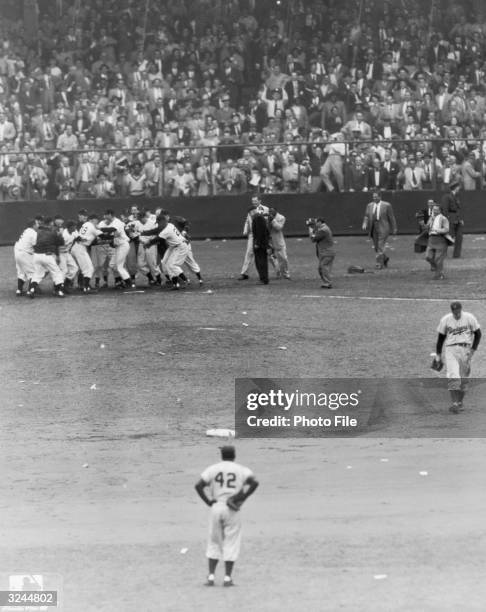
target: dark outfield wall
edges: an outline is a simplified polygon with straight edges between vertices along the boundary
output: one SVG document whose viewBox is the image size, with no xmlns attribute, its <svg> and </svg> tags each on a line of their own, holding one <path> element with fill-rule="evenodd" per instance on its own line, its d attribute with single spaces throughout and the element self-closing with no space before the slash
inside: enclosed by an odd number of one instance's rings
<svg viewBox="0 0 486 612">
<path fill-rule="evenodd" d="M 262 197 L 264 203 L 275 208 L 287 217 L 285 232 L 288 236 L 306 235 L 305 219 L 323 215 L 336 235 L 346 235 L 361 234 L 362 219 L 366 205 L 371 199 L 370 193 L 355 193 L 330 194 L 326 193 L 300 195 L 290 194 L 275 194 Z M 136 200 L 137 204 L 142 207 L 146 205 L 151 208 L 161 205 L 173 213 L 188 218 L 191 223 L 191 235 L 195 238 L 229 238 L 240 237 L 250 199 L 249 195 L 224 197 L 202 197 Z M 127 208 L 133 200 L 90 200 L 17 202 L 0 202 L 0 245 L 13 244 L 24 227 L 27 220 L 38 214 L 52 216 L 60 212 L 66 219 L 77 219 L 77 211 L 82 208 L 101 213 L 108 207 L 120 212 Z M 402 191 L 385 193 L 383 198 L 392 203 L 398 223 L 399 233 L 412 234 L 417 232 L 415 213 L 426 204 L 428 197 L 440 202 L 443 192 L 408 192 Z M 486 192 L 472 191 L 460 193 L 464 212 L 465 232 L 486 232 Z"/>
</svg>

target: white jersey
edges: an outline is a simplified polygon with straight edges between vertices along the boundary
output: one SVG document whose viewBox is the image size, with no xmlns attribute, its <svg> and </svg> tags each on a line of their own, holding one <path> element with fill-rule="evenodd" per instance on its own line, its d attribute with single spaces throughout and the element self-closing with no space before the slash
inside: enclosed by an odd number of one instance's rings
<svg viewBox="0 0 486 612">
<path fill-rule="evenodd" d="M 37 239 L 37 233 L 35 229 L 29 227 L 24 230 L 19 238 L 15 244 L 15 250 L 23 251 L 30 254 L 35 253 L 33 248 L 36 243 Z"/>
<path fill-rule="evenodd" d="M 241 490 L 249 478 L 253 476 L 253 472 L 248 468 L 232 461 L 222 461 L 208 467 L 201 475 L 201 479 L 209 486 L 211 494 L 210 498 L 220 501 L 224 501 Z"/>
<path fill-rule="evenodd" d="M 64 227 L 61 234 L 64 241 L 64 246 L 59 247 L 59 252 L 70 252 L 75 240 L 80 234 L 75 230 L 72 234 Z"/>
<path fill-rule="evenodd" d="M 81 239 L 80 243 L 87 247 L 91 245 L 102 232 L 95 227 L 91 221 L 86 221 L 81 227 L 79 231 L 79 235 Z"/>
<path fill-rule="evenodd" d="M 164 239 L 169 247 L 175 247 L 180 245 L 186 242 L 184 238 L 176 227 L 172 223 L 168 223 L 166 227 L 159 233 L 159 237 Z"/>
<path fill-rule="evenodd" d="M 125 231 L 125 225 L 119 218 L 114 218 L 110 223 L 106 222 L 106 227 L 111 227 L 117 229 L 113 235 L 113 243 L 115 247 L 125 243 L 129 242 L 129 238 Z"/>
<path fill-rule="evenodd" d="M 474 336 L 474 332 L 481 328 L 475 316 L 468 312 L 462 311 L 459 319 L 455 318 L 452 313 L 444 316 L 441 320 L 437 329 L 437 332 L 446 336 L 445 345 L 450 346 L 458 344 L 465 344 L 472 345 Z"/>
<path fill-rule="evenodd" d="M 153 230 L 157 228 L 157 224 L 156 219 L 148 218 L 146 223 L 142 223 L 139 219 L 133 222 L 134 229 L 137 234 L 141 234 L 142 232 L 146 231 Z M 142 244 L 146 244 L 150 242 L 154 237 L 153 235 L 144 236 L 140 235 L 139 239 Z"/>
</svg>

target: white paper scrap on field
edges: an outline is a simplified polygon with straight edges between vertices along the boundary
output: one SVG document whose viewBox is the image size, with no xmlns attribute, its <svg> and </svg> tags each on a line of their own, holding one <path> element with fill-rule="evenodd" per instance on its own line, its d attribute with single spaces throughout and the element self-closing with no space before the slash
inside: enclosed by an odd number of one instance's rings
<svg viewBox="0 0 486 612">
<path fill-rule="evenodd" d="M 423 476 L 427 476 L 428 474 L 428 472 L 426 471 L 421 471 L 420 470 L 419 475 Z"/>
<path fill-rule="evenodd" d="M 387 575 L 385 574 L 376 574 L 378 575 L 374 575 L 374 579 L 378 580 L 382 580 L 387 578 Z"/>
<path fill-rule="evenodd" d="M 278 349 L 281 350 L 287 350 L 287 347 L 285 346 L 279 346 Z"/>
<path fill-rule="evenodd" d="M 188 552 L 188 548 L 182 548 L 180 551 L 181 554 L 186 554 Z"/>
<path fill-rule="evenodd" d="M 97 389 L 96 384 L 93 384 L 90 388 L 90 390 L 95 390 Z"/>
<path fill-rule="evenodd" d="M 217 437 L 230 438 L 235 436 L 235 431 L 231 429 L 217 428 L 215 429 L 210 429 L 206 431 L 206 436 L 211 437 Z"/>
</svg>

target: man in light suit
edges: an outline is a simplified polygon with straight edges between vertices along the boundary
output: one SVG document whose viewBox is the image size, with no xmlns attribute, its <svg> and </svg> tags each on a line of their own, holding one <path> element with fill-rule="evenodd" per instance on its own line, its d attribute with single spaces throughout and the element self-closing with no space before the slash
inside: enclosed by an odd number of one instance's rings
<svg viewBox="0 0 486 612">
<path fill-rule="evenodd" d="M 376 189 L 373 193 L 373 199 L 367 206 L 363 221 L 362 227 L 363 231 L 367 231 L 372 240 L 376 254 L 376 268 L 381 269 L 388 266 L 389 257 L 384 253 L 385 245 L 390 233 L 397 234 L 397 227 L 395 218 L 391 204 L 382 200 L 380 191 Z"/>
<path fill-rule="evenodd" d="M 404 168 L 399 179 L 402 178 L 403 184 L 403 189 L 408 191 L 411 190 L 423 190 L 423 183 L 425 179 L 425 174 L 423 168 L 417 166 L 415 158 L 410 158 L 408 162 L 408 166 Z"/>
</svg>

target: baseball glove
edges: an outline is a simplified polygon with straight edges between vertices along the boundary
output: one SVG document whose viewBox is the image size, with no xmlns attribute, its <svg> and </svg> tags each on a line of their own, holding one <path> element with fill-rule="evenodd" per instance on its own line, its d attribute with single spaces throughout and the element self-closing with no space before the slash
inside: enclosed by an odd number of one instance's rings
<svg viewBox="0 0 486 612">
<path fill-rule="evenodd" d="M 347 270 L 348 274 L 363 273 L 364 273 L 365 270 L 362 267 L 354 265 L 350 265 Z"/>
<path fill-rule="evenodd" d="M 438 372 L 442 370 L 444 365 L 440 357 L 434 355 L 430 368 Z"/>
<path fill-rule="evenodd" d="M 245 497 L 243 491 L 240 491 L 240 492 L 228 498 L 226 503 L 228 507 L 234 511 L 239 511 L 242 505 L 245 500 Z"/>
</svg>

